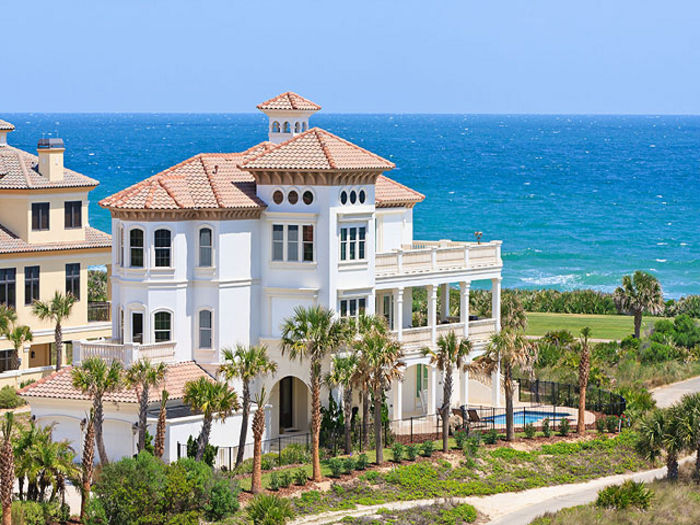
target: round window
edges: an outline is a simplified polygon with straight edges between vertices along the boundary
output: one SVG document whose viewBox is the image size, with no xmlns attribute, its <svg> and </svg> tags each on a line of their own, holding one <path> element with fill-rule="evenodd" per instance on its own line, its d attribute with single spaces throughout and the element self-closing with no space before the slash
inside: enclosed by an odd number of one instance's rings
<svg viewBox="0 0 700 525">
<path fill-rule="evenodd" d="M 312 192 L 308 190 L 304 192 L 302 197 L 303 201 L 306 205 L 310 205 L 313 201 L 314 200 L 314 196 Z"/>
<path fill-rule="evenodd" d="M 282 203 L 284 199 L 284 195 L 282 191 L 278 190 L 276 190 L 273 194 L 273 199 L 274 203 L 278 205 Z"/>
<path fill-rule="evenodd" d="M 350 200 L 351 204 L 355 204 L 357 197 L 356 193 L 354 190 L 350 192 Z"/>
<path fill-rule="evenodd" d="M 348 198 L 346 191 L 342 191 L 340 195 L 340 200 L 343 205 L 347 204 Z"/>
<path fill-rule="evenodd" d="M 360 190 L 359 193 L 359 202 L 363 204 L 364 204 L 366 199 L 366 195 L 364 190 Z"/>
<path fill-rule="evenodd" d="M 288 194 L 288 199 L 289 203 L 293 205 L 297 203 L 298 201 L 298 194 L 295 190 L 291 190 Z"/>
</svg>

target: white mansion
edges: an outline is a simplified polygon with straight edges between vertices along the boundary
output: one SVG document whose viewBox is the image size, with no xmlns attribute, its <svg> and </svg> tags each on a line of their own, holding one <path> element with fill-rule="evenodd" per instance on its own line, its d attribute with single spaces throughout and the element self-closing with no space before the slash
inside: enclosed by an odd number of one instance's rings
<svg viewBox="0 0 700 525">
<path fill-rule="evenodd" d="M 450 330 L 472 340 L 478 356 L 489 336 L 500 328 L 501 242 L 416 241 L 413 237 L 413 207 L 425 197 L 385 175 L 395 164 L 325 130 L 309 127 L 309 118 L 321 107 L 290 91 L 257 106 L 269 117 L 268 139 L 241 153 L 199 154 L 100 201 L 112 216 L 112 340 L 74 342 L 74 363 L 93 355 L 122 360 L 126 365 L 141 358 L 173 363 L 171 383 L 208 371 L 214 374 L 224 346 L 266 344 L 278 365 L 277 375 L 263 379 L 270 392 L 268 436 L 308 431 L 310 420 L 309 366 L 279 354 L 280 327 L 298 305 L 321 305 L 347 317 L 364 312 L 385 315 L 396 338 L 403 343 L 406 367 L 402 381 L 394 383 L 388 397 L 392 419 L 435 413 L 441 401 L 440 375 L 420 352 Z M 78 423 L 87 409 L 87 401 L 74 396 L 75 406 L 66 403 L 67 371 L 24 389 L 39 420 L 59 422 L 55 431 L 74 440 L 80 437 Z M 106 407 L 108 448 L 115 456 L 133 453 L 136 406 L 126 406 L 128 392 Z M 452 404 L 500 404 L 500 390 L 460 373 Z M 489 281 L 493 295 L 491 318 L 480 319 L 469 314 L 469 290 L 473 281 Z M 169 419 L 169 457 L 174 457 L 173 444 L 197 433 L 198 417 L 173 418 Z M 237 445 L 239 420 L 235 417 L 213 429 L 212 442 L 217 445 Z M 412 293 L 423 287 L 427 292 L 428 316 L 414 315 Z M 459 309 L 448 311 L 450 287 L 460 287 Z M 181 383 L 169 386 L 177 392 Z"/>
</svg>

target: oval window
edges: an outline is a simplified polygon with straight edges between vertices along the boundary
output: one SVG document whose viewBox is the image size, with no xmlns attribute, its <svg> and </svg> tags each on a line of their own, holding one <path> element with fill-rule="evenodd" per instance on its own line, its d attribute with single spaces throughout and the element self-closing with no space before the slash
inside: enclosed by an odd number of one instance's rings
<svg viewBox="0 0 700 525">
<path fill-rule="evenodd" d="M 360 190 L 359 193 L 359 202 L 362 204 L 364 204 L 366 199 L 366 195 L 364 190 Z"/>
<path fill-rule="evenodd" d="M 347 204 L 348 198 L 346 191 L 342 191 L 340 195 L 340 200 L 343 205 Z"/>
<path fill-rule="evenodd" d="M 276 190 L 273 194 L 273 199 L 274 203 L 278 205 L 282 203 L 284 199 L 284 195 L 282 191 L 278 190 Z"/>
<path fill-rule="evenodd" d="M 350 200 L 351 204 L 355 204 L 357 197 L 356 193 L 354 190 L 350 192 Z"/>
<path fill-rule="evenodd" d="M 314 198 L 313 193 L 308 190 L 303 193 L 302 199 L 303 197 L 303 201 L 306 205 L 310 205 L 313 202 Z"/>
<path fill-rule="evenodd" d="M 298 201 L 298 194 L 295 190 L 291 190 L 288 194 L 288 199 L 289 203 L 293 205 L 297 203 Z"/>
</svg>

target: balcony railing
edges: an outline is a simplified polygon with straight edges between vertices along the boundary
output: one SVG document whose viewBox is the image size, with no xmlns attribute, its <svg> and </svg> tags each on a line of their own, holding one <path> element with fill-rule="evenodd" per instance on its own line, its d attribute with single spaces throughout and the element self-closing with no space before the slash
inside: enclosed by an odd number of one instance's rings
<svg viewBox="0 0 700 525">
<path fill-rule="evenodd" d="M 441 335 L 445 335 L 454 330 L 458 334 L 464 334 L 464 323 L 454 323 L 441 324 L 435 325 L 435 340 L 433 340 L 432 334 L 433 326 L 427 326 L 404 328 L 401 330 L 400 339 L 401 343 L 408 347 L 423 347 L 433 345 Z M 482 343 L 490 338 L 496 331 L 496 320 L 492 318 L 482 319 L 469 321 L 468 332 L 470 340 L 474 343 Z M 391 332 L 395 337 L 399 338 L 399 331 L 395 330 Z"/>
<path fill-rule="evenodd" d="M 75 365 L 88 358 L 97 357 L 108 361 L 119 360 L 125 367 L 141 359 L 147 359 L 153 363 L 170 362 L 174 360 L 176 343 L 174 341 L 144 344 L 134 343 L 120 343 L 112 340 L 92 341 L 73 341 L 73 360 Z"/>
<path fill-rule="evenodd" d="M 375 271 L 377 277 L 390 276 L 400 274 L 409 274 L 461 269 L 471 269 L 498 268 L 502 267 L 501 254 L 501 241 L 493 241 L 485 243 L 463 242 L 457 242 L 446 240 L 439 241 L 414 241 L 410 247 L 383 253 L 377 253 L 375 259 Z"/>
<path fill-rule="evenodd" d="M 105 322 L 111 320 L 111 303 L 106 301 L 89 301 L 88 304 L 87 314 L 88 318 L 88 322 Z"/>
</svg>

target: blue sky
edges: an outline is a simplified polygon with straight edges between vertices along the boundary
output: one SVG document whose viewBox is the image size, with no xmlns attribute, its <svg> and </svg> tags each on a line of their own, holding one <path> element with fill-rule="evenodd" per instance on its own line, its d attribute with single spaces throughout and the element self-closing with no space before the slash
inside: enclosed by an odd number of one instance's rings
<svg viewBox="0 0 700 525">
<path fill-rule="evenodd" d="M 4 1 L 0 2 L 3 31 L 3 78 L 0 84 L 0 112 L 252 112 L 258 102 L 285 90 L 294 90 L 323 105 L 327 112 L 472 113 L 585 113 L 700 114 L 700 1 L 559 0 L 351 1 L 136 1 Z"/>
</svg>

